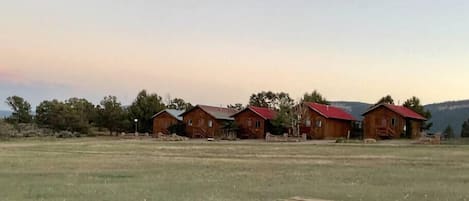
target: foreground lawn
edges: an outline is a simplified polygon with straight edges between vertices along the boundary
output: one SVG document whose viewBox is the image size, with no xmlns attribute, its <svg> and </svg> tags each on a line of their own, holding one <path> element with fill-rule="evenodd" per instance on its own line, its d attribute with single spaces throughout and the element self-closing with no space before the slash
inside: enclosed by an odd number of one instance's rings
<svg viewBox="0 0 469 201">
<path fill-rule="evenodd" d="M 128 200 L 136 201 L 165 200 L 172 201 L 193 200 L 206 201 L 283 200 L 294 197 L 331 200 L 348 200 L 391 201 L 410 200 L 418 201 L 429 200 L 469 200 L 469 146 L 459 145 L 447 145 L 435 146 L 413 145 L 398 146 L 394 145 L 317 145 L 309 143 L 294 143 L 290 144 L 255 142 L 204 142 L 200 141 L 178 142 L 159 142 L 152 140 L 113 140 L 96 138 L 50 141 L 28 140 L 0 142 L 0 201 L 19 200 L 87 201 L 96 200 Z"/>
</svg>

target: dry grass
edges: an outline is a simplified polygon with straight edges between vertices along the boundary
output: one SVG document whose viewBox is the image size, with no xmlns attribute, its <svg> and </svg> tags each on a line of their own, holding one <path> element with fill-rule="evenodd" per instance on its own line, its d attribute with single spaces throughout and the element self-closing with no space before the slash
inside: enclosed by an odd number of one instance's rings
<svg viewBox="0 0 469 201">
<path fill-rule="evenodd" d="M 208 142 L 198 141 L 176 142 L 159 142 L 151 140 L 119 140 L 111 138 L 77 139 L 47 141 L 34 139 L 4 142 L 0 143 L 0 200 L 113 200 L 176 200 L 214 200 L 218 201 L 259 200 L 378 200 L 469 200 L 469 146 L 457 145 L 426 146 L 420 145 L 369 145 L 293 143 L 266 143 L 258 141 L 236 142 Z"/>
</svg>

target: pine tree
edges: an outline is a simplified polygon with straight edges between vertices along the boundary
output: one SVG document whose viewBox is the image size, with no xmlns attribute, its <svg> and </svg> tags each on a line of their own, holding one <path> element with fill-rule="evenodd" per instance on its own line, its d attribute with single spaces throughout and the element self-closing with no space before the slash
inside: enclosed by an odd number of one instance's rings
<svg viewBox="0 0 469 201">
<path fill-rule="evenodd" d="M 468 120 L 464 122 L 462 126 L 461 135 L 461 137 L 469 137 L 469 120 Z"/>
<path fill-rule="evenodd" d="M 444 131 L 443 134 L 446 139 L 449 139 L 454 138 L 454 132 L 451 126 L 449 124 Z"/>
<path fill-rule="evenodd" d="M 432 115 L 430 111 L 425 109 L 423 105 L 421 103 L 420 99 L 414 96 L 413 97 L 409 99 L 404 102 L 403 106 L 410 109 L 424 117 L 428 120 L 431 119 Z M 425 130 L 429 130 L 432 127 L 433 123 L 431 122 L 425 122 L 423 126 L 421 127 Z"/>
<path fill-rule="evenodd" d="M 330 105 L 330 102 L 317 91 L 315 90 L 311 93 L 305 93 L 301 102 L 312 102 L 322 104 Z"/>
<path fill-rule="evenodd" d="M 383 97 L 374 105 L 385 104 L 394 104 L 394 99 L 389 95 L 387 95 Z"/>
</svg>

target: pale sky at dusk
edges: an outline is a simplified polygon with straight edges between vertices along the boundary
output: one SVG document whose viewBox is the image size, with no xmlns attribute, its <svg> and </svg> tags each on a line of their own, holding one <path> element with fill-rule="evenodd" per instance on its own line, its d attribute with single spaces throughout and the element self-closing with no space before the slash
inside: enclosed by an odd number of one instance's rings
<svg viewBox="0 0 469 201">
<path fill-rule="evenodd" d="M 416 1 L 404 0 L 400 1 L 308 0 L 223 1 L 219 0 L 155 1 L 144 0 L 126 1 L 83 0 L 77 1 L 53 0 L 0 0 L 0 109 L 8 108 L 3 102 L 7 96 L 21 95 L 35 105 L 43 100 L 57 98 L 61 100 L 71 97 L 84 97 L 96 103 L 106 95 L 115 95 L 125 104 L 129 104 L 141 88 L 164 96 L 169 93 L 174 97 L 181 97 L 195 104 L 223 105 L 240 102 L 246 104 L 251 93 L 268 90 L 289 92 L 293 98 L 298 98 L 305 92 L 317 89 L 330 100 L 342 100 L 374 102 L 388 93 L 401 102 L 415 94 L 425 103 L 469 98 L 469 1 Z"/>
</svg>

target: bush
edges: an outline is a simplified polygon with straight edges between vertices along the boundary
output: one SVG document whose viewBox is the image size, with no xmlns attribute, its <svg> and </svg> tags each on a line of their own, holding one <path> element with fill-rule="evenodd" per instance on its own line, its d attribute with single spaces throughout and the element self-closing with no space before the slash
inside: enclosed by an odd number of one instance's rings
<svg viewBox="0 0 469 201">
<path fill-rule="evenodd" d="M 11 124 L 5 123 L 5 122 L 0 120 L 0 140 L 5 140 L 9 139 L 9 138 L 17 135 L 17 132 Z"/>
<path fill-rule="evenodd" d="M 23 137 L 31 137 L 38 136 L 38 133 L 30 130 L 28 131 L 22 132 Z"/>
<path fill-rule="evenodd" d="M 288 129 L 282 126 L 274 126 L 274 124 L 271 128 L 271 134 L 276 135 L 284 135 L 282 134 L 288 133 Z"/>
<path fill-rule="evenodd" d="M 166 129 L 171 133 L 169 134 L 176 134 L 181 136 L 185 136 L 185 124 L 183 123 L 179 123 L 177 124 L 173 124 Z"/>
<path fill-rule="evenodd" d="M 171 134 L 172 135 L 167 135 L 161 136 L 158 138 L 156 139 L 159 141 L 185 141 L 189 140 L 189 138 L 182 136 Z"/>
<path fill-rule="evenodd" d="M 73 132 L 67 131 L 60 131 L 58 134 L 57 132 L 55 136 L 58 138 L 71 138 L 75 137 L 75 134 L 71 133 Z"/>
<path fill-rule="evenodd" d="M 336 143 L 345 143 L 348 141 L 344 138 L 343 137 L 336 139 Z"/>
</svg>

